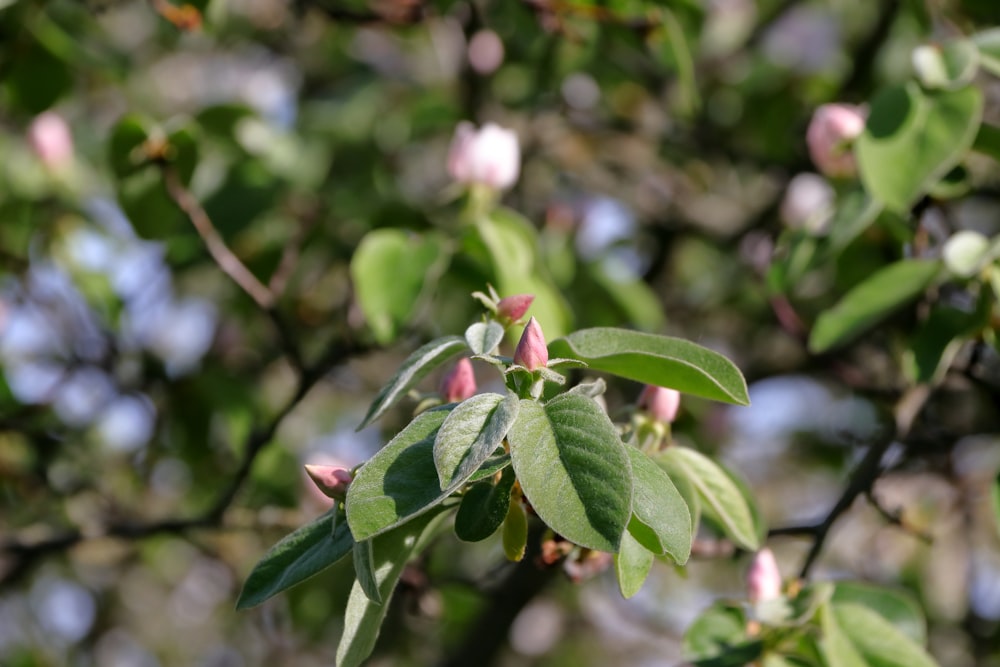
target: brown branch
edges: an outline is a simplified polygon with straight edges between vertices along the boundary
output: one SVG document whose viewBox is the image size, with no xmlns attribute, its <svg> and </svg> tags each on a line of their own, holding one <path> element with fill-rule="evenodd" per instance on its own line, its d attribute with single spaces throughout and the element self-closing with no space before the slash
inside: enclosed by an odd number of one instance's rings
<svg viewBox="0 0 1000 667">
<path fill-rule="evenodd" d="M 262 283 L 257 278 L 228 247 L 202 206 L 182 182 L 175 169 L 170 166 L 164 166 L 163 171 L 164 182 L 169 196 L 188 217 L 205 243 L 206 247 L 220 269 L 225 273 L 265 311 L 274 308 L 275 298 L 270 289 Z"/>
<path fill-rule="evenodd" d="M 933 544 L 933 536 L 928 532 L 920 529 L 910 524 L 904 517 L 902 508 L 896 508 L 891 510 L 883 506 L 876 496 L 871 488 L 865 495 L 871 505 L 880 515 L 889 524 L 897 527 L 921 541 L 927 544 Z"/>
</svg>

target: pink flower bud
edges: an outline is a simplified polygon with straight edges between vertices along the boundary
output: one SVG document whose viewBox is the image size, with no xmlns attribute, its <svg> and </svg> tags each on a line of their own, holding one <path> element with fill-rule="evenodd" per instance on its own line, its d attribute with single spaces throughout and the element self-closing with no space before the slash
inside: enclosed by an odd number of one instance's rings
<svg viewBox="0 0 1000 667">
<path fill-rule="evenodd" d="M 537 322 L 533 316 L 528 322 L 516 347 L 513 359 L 514 363 L 522 366 L 532 371 L 546 366 L 548 362 L 548 353 L 543 333 Z"/>
<path fill-rule="evenodd" d="M 518 178 L 520 166 L 520 151 L 517 136 L 513 131 L 502 128 L 492 123 L 486 123 L 478 132 L 471 123 L 463 122 L 458 125 L 448 155 L 448 172 L 456 182 L 467 184 L 482 184 L 498 190 L 506 189 L 513 185 Z"/>
<path fill-rule="evenodd" d="M 825 233 L 834 213 L 836 195 L 832 186 L 821 175 L 810 173 L 802 173 L 791 178 L 780 206 L 780 218 L 789 229 L 805 229 L 811 233 L 820 234 Z"/>
<path fill-rule="evenodd" d="M 680 393 L 676 390 L 647 384 L 642 391 L 638 400 L 638 406 L 649 413 L 656 421 L 667 423 L 672 423 L 676 418 L 680 403 Z"/>
<path fill-rule="evenodd" d="M 515 322 L 519 320 L 524 315 L 531 305 L 535 297 L 530 294 L 521 294 L 503 298 L 497 304 L 497 314 L 500 319 Z"/>
<path fill-rule="evenodd" d="M 442 379 L 439 391 L 446 402 L 461 402 L 475 394 L 477 387 L 474 373 L 471 361 L 467 358 L 462 358 L 455 365 Z"/>
<path fill-rule="evenodd" d="M 850 145 L 865 130 L 866 114 L 861 107 L 843 104 L 825 104 L 816 109 L 808 127 L 806 139 L 811 159 L 820 171 L 829 177 L 852 177 L 856 172 L 856 162 Z"/>
<path fill-rule="evenodd" d="M 347 490 L 353 478 L 349 470 L 338 466 L 308 464 L 304 466 L 307 473 L 318 489 L 331 499 L 340 500 L 345 498 Z"/>
<path fill-rule="evenodd" d="M 764 548 L 756 553 L 748 570 L 746 580 L 749 600 L 754 603 L 776 599 L 780 597 L 782 584 L 780 572 L 774 556 L 770 549 Z"/>
<path fill-rule="evenodd" d="M 63 118 L 55 112 L 47 111 L 35 117 L 28 129 L 27 136 L 33 150 L 46 167 L 50 169 L 57 169 L 69 163 L 72 159 L 74 150 L 72 137 L 69 127 Z"/>
</svg>

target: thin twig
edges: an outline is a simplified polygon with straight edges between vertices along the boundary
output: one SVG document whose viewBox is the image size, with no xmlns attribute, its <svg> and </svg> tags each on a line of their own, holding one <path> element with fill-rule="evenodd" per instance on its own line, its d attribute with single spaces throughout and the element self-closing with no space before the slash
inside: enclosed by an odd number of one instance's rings
<svg viewBox="0 0 1000 667">
<path fill-rule="evenodd" d="M 269 310 L 274 307 L 275 299 L 273 293 L 258 279 L 228 247 L 202 206 L 182 182 L 174 168 L 166 165 L 163 169 L 164 184 L 171 198 L 190 220 L 203 240 L 209 252 L 221 270 L 225 273 L 264 310 Z"/>
<path fill-rule="evenodd" d="M 898 508 L 891 510 L 883 506 L 879 500 L 874 495 L 873 490 L 870 489 L 865 495 L 871 505 L 887 523 L 897 527 L 928 545 L 933 543 L 933 536 L 928 532 L 912 526 L 904 517 L 902 509 Z"/>
</svg>

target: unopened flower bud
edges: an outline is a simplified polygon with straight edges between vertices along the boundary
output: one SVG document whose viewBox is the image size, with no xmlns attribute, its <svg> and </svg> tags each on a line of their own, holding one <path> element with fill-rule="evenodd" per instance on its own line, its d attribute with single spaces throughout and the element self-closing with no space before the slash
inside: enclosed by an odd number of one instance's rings
<svg viewBox="0 0 1000 667">
<path fill-rule="evenodd" d="M 463 122 L 458 125 L 450 147 L 448 158 L 448 172 L 456 182 L 467 184 L 481 184 L 497 190 L 509 188 L 517 181 L 520 168 L 520 150 L 517 137 L 515 133 L 492 123 L 486 123 L 478 132 L 471 123 Z"/>
<path fill-rule="evenodd" d="M 530 294 L 520 294 L 502 298 L 497 304 L 497 314 L 500 319 L 512 322 L 517 322 L 527 311 L 533 302 L 535 297 Z"/>
<path fill-rule="evenodd" d="M 753 603 L 771 600 L 781 597 L 781 590 L 782 584 L 780 572 L 772 550 L 765 548 L 756 553 L 748 570 L 746 580 L 749 600 Z"/>
<path fill-rule="evenodd" d="M 548 361 L 548 353 L 544 336 L 540 326 L 533 316 L 528 322 L 516 347 L 513 359 L 514 363 L 522 366 L 531 371 L 547 366 Z"/>
<path fill-rule="evenodd" d="M 800 173 L 790 180 L 780 207 L 780 218 L 789 229 L 804 229 L 815 234 L 825 233 L 832 219 L 835 207 L 835 190 L 821 175 L 810 173 Z"/>
<path fill-rule="evenodd" d="M 672 423 L 676 418 L 680 403 L 680 394 L 677 390 L 651 385 L 646 385 L 640 395 L 638 402 L 638 406 L 649 413 L 657 422 Z"/>
<path fill-rule="evenodd" d="M 27 136 L 32 149 L 45 166 L 50 169 L 58 169 L 68 164 L 72 159 L 74 150 L 72 137 L 68 124 L 58 113 L 47 111 L 35 117 L 28 129 Z"/>
<path fill-rule="evenodd" d="M 811 159 L 820 171 L 829 177 L 852 177 L 856 171 L 855 158 L 850 144 L 863 132 L 866 122 L 866 114 L 861 107 L 844 104 L 825 104 L 816 109 L 808 127 L 806 138 Z"/>
<path fill-rule="evenodd" d="M 447 403 L 464 401 L 476 393 L 477 387 L 473 368 L 470 359 L 462 358 L 455 365 L 442 379 L 439 392 Z"/>
<path fill-rule="evenodd" d="M 337 500 L 342 500 L 346 497 L 347 489 L 353 479 L 351 472 L 347 469 L 339 466 L 310 464 L 304 466 L 307 473 L 320 491 L 328 497 Z"/>
</svg>

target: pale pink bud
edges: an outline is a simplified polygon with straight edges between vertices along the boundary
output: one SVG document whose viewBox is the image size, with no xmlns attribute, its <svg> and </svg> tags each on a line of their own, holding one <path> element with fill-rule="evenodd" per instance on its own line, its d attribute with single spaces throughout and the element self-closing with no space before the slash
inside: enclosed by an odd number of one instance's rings
<svg viewBox="0 0 1000 667">
<path fill-rule="evenodd" d="M 756 603 L 780 598 L 782 584 L 780 572 L 772 550 L 765 548 L 756 553 L 748 570 L 746 579 L 749 601 Z"/>
<path fill-rule="evenodd" d="M 544 336 L 540 326 L 533 316 L 528 322 L 516 347 L 513 359 L 514 363 L 522 366 L 532 371 L 546 366 L 548 362 L 548 353 Z"/>
<path fill-rule="evenodd" d="M 473 70 L 482 75 L 490 74 L 499 68 L 504 58 L 504 47 L 502 41 L 494 30 L 484 29 L 475 33 L 470 40 L 468 47 L 468 57 L 469 63 Z"/>
<path fill-rule="evenodd" d="M 861 107 L 843 104 L 825 104 L 816 109 L 807 130 L 806 140 L 811 159 L 820 171 L 829 177 L 850 177 L 856 173 L 856 164 L 851 144 L 865 130 L 866 114 Z"/>
<path fill-rule="evenodd" d="M 500 319 L 515 322 L 519 320 L 527 311 L 533 302 L 535 297 L 530 294 L 520 294 L 502 298 L 497 304 L 497 314 Z"/>
<path fill-rule="evenodd" d="M 308 464 L 304 466 L 307 473 L 318 489 L 328 497 L 337 500 L 345 499 L 348 487 L 352 481 L 353 477 L 348 469 L 338 466 L 328 465 Z"/>
<path fill-rule="evenodd" d="M 482 184 L 498 190 L 509 188 L 516 182 L 520 167 L 520 151 L 517 136 L 513 131 L 502 128 L 492 123 L 486 123 L 478 132 L 471 123 L 463 122 L 457 128 L 448 154 L 448 172 L 456 182 L 467 184 Z"/>
<path fill-rule="evenodd" d="M 28 129 L 27 136 L 33 150 L 44 165 L 50 169 L 58 169 L 71 161 L 74 152 L 72 136 L 68 125 L 62 117 L 53 111 L 47 111 L 35 117 Z"/>
<path fill-rule="evenodd" d="M 780 218 L 789 229 L 805 229 L 813 233 L 820 234 L 825 232 L 834 212 L 836 195 L 832 186 L 821 175 L 810 173 L 801 173 L 792 178 L 788 185 L 780 207 Z"/>
<path fill-rule="evenodd" d="M 677 390 L 651 385 L 646 385 L 640 395 L 638 402 L 638 406 L 646 411 L 657 421 L 671 424 L 676 418 L 680 403 L 680 394 Z"/>
<path fill-rule="evenodd" d="M 440 387 L 440 393 L 446 402 L 461 402 L 475 394 L 477 387 L 474 373 L 471 361 L 467 358 L 462 358 L 455 365 L 442 379 Z"/>
</svg>

